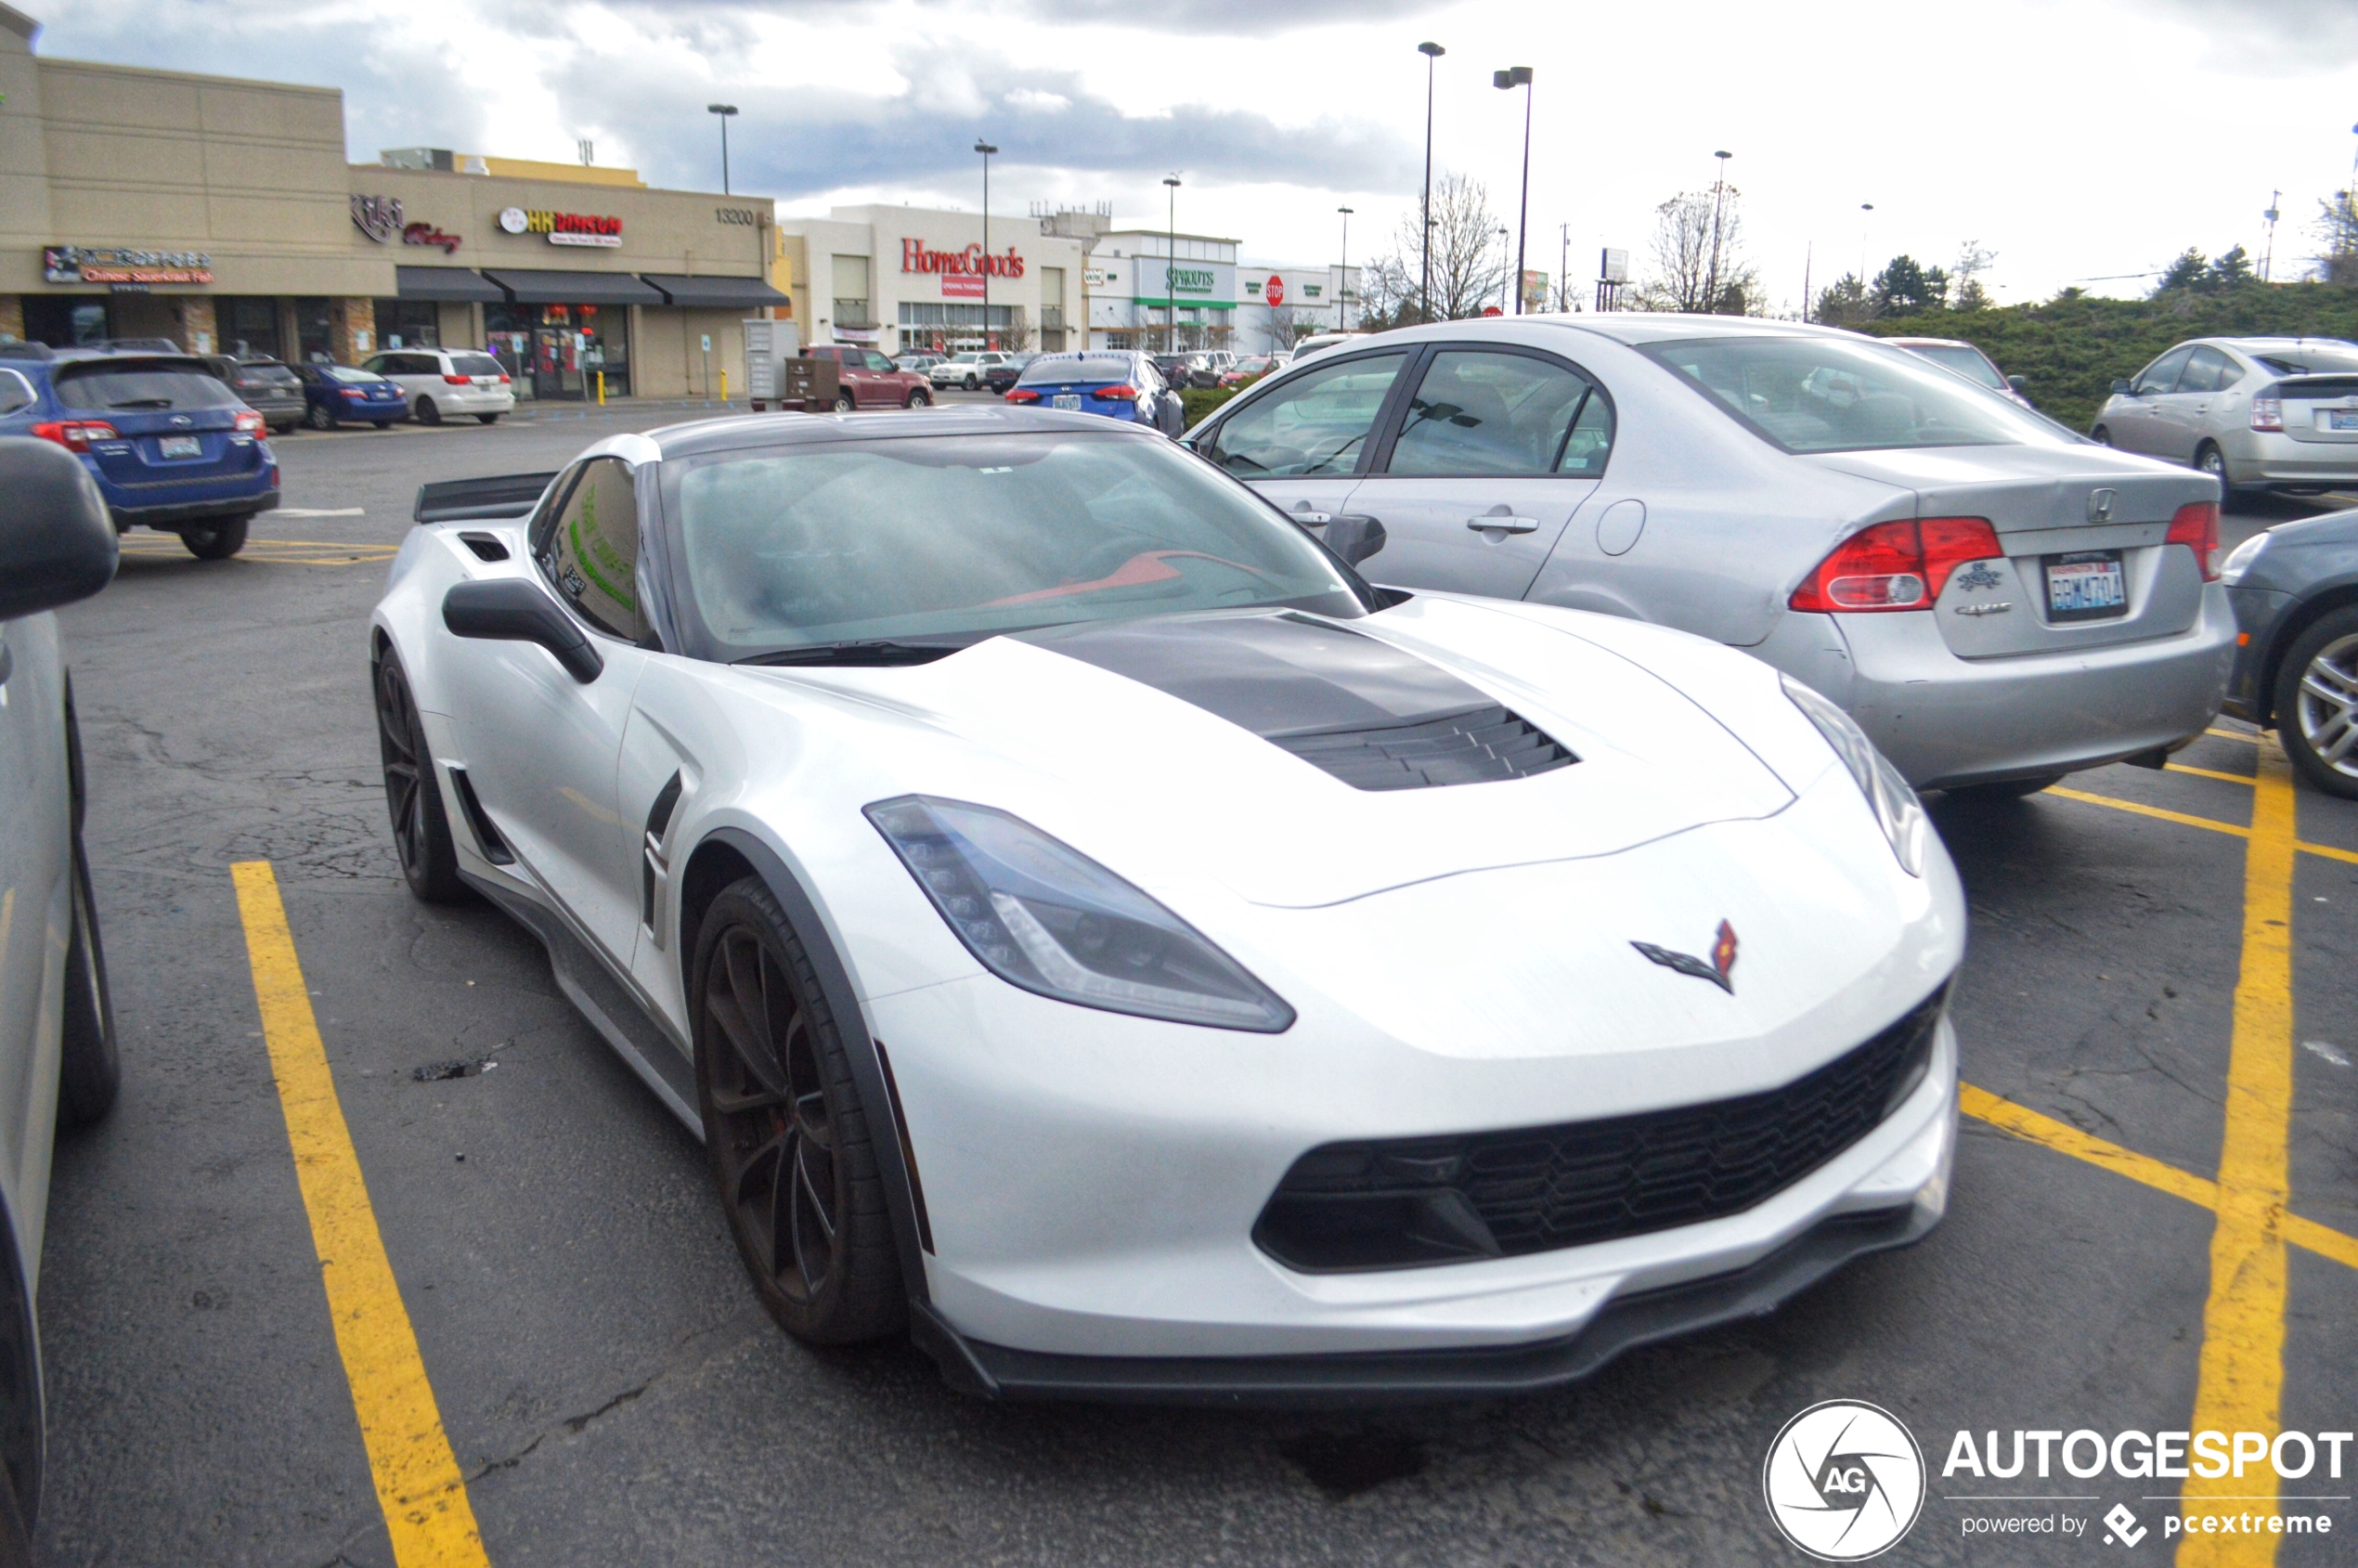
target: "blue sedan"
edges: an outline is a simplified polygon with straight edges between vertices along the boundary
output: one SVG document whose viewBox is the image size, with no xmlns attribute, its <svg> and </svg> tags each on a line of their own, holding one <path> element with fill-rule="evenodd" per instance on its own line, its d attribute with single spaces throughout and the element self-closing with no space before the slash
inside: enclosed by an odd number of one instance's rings
<svg viewBox="0 0 2358 1568">
<path fill-rule="evenodd" d="M 369 370 L 335 365 L 305 364 L 292 367 L 304 385 L 306 406 L 304 422 L 308 429 L 329 431 L 343 422 L 367 422 L 381 430 L 408 415 L 408 408 L 403 387 L 383 376 Z"/>
<path fill-rule="evenodd" d="M 1167 385 L 1147 355 L 1122 350 L 1045 354 L 1030 361 L 1005 397 L 1008 402 L 1092 413 L 1151 426 L 1174 438 L 1186 428 L 1180 394 Z"/>
</svg>

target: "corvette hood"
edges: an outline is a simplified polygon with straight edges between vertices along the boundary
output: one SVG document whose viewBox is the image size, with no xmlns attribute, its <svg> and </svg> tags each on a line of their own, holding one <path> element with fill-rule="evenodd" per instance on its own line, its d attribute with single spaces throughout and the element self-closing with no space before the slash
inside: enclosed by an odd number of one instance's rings
<svg viewBox="0 0 2358 1568">
<path fill-rule="evenodd" d="M 1393 611 L 1351 623 L 1263 611 L 1095 624 L 991 640 L 929 665 L 900 668 L 765 672 L 765 678 L 828 691 L 865 706 L 879 721 L 861 750 L 901 791 L 954 796 L 1009 810 L 1143 883 L 1208 875 L 1252 903 L 1313 907 L 1472 870 L 1604 855 L 1710 823 L 1768 816 L 1791 803 L 1793 791 L 1725 728 L 1677 689 L 1597 641 L 1479 606 L 1423 597 Z"/>
</svg>

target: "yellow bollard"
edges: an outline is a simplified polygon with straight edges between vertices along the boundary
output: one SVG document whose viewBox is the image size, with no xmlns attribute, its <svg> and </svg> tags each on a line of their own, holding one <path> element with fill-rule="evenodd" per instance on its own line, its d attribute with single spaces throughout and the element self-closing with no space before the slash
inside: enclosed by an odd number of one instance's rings
<svg viewBox="0 0 2358 1568">
<path fill-rule="evenodd" d="M 726 370 L 724 367 L 719 373 L 719 400 L 725 404 L 728 400 L 728 386 Z"/>
<path fill-rule="evenodd" d="M 606 400 L 605 375 L 602 369 L 596 372 L 597 380 L 597 402 L 600 407 L 604 407 Z"/>
</svg>

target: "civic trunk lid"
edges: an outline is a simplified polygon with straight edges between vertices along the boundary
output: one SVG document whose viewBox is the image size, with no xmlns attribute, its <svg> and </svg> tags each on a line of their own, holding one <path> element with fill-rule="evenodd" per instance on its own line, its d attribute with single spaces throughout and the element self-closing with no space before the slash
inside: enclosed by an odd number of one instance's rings
<svg viewBox="0 0 2358 1568">
<path fill-rule="evenodd" d="M 2010 446 L 1831 454 L 1810 460 L 1823 466 L 1914 490 L 1919 518 L 1978 517 L 1991 523 L 2004 556 L 1952 570 L 1933 609 L 1947 646 L 1962 658 L 1994 657 L 2111 645 L 2184 632 L 2200 613 L 2203 578 L 2192 550 L 2164 543 L 2171 522 L 2181 506 L 2219 499 L 2217 483 L 2209 476 L 2099 447 Z"/>
<path fill-rule="evenodd" d="M 2358 445 L 2358 375 L 2316 375 L 2284 379 L 2269 391 L 2280 400 L 2284 434 L 2300 443 L 2324 445 Z"/>
</svg>

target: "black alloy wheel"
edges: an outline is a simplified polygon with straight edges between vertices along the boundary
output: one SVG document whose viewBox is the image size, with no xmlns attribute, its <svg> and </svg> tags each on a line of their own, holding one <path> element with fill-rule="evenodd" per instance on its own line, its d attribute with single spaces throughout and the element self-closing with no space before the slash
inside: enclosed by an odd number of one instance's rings
<svg viewBox="0 0 2358 1568">
<path fill-rule="evenodd" d="M 439 425 L 442 421 L 442 415 L 438 406 L 429 395 L 421 394 L 413 405 L 414 417 L 419 424 L 427 426 Z"/>
<path fill-rule="evenodd" d="M 815 1343 L 849 1343 L 887 1335 L 905 1325 L 906 1302 L 873 1145 L 844 1049 L 804 947 L 765 884 L 748 876 L 721 892 L 702 922 L 692 973 L 699 1108 L 714 1180 L 745 1264 L 766 1310 L 790 1333 Z"/>
<path fill-rule="evenodd" d="M 398 658 L 388 646 L 379 654 L 373 679 L 383 781 L 397 857 L 412 895 L 427 902 L 453 902 L 464 898 L 467 888 L 459 875 L 450 829 L 420 719 Z"/>
<path fill-rule="evenodd" d="M 303 421 L 307 428 L 322 432 L 334 430 L 336 422 L 333 415 L 323 403 L 314 403 L 307 406 Z"/>
<path fill-rule="evenodd" d="M 251 518 L 249 514 L 231 517 L 210 519 L 202 523 L 188 525 L 178 530 L 186 548 L 199 560 L 216 561 L 227 560 L 238 554 L 246 544 Z"/>
</svg>

